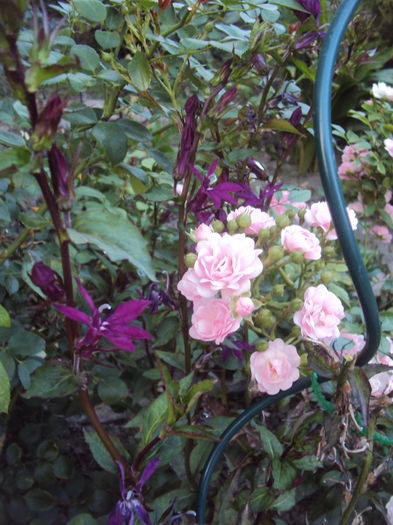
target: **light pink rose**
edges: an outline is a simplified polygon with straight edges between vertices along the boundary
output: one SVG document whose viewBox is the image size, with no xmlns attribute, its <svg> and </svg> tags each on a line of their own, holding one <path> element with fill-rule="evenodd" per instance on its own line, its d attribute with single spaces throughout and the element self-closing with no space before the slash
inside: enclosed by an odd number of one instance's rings
<svg viewBox="0 0 393 525">
<path fill-rule="evenodd" d="M 194 235 L 197 242 L 208 239 L 209 235 L 211 234 L 213 230 L 212 230 L 211 226 L 207 225 L 208 224 L 201 223 L 196 229 L 194 232 Z"/>
<path fill-rule="evenodd" d="M 282 339 L 276 339 L 268 344 L 267 350 L 263 352 L 255 352 L 251 355 L 250 359 L 251 377 L 257 382 L 258 390 L 272 395 L 277 393 L 281 390 L 285 390 L 291 387 L 294 382 L 299 378 L 299 372 L 300 358 L 294 345 L 287 345 Z"/>
<path fill-rule="evenodd" d="M 304 202 L 293 202 L 289 200 L 290 193 L 286 190 L 281 190 L 281 197 L 277 198 L 275 194 L 271 199 L 270 208 L 274 210 L 278 215 L 284 214 L 291 206 L 297 208 L 301 209 L 305 209 L 308 205 Z"/>
<path fill-rule="evenodd" d="M 321 258 L 321 247 L 318 238 L 310 231 L 297 225 L 292 225 L 284 228 L 281 233 L 281 242 L 283 247 L 288 251 L 300 251 L 304 253 L 304 259 L 317 260 Z"/>
<path fill-rule="evenodd" d="M 391 190 L 387 190 L 385 194 L 385 202 L 388 203 L 391 201 L 392 197 L 392 192 Z"/>
<path fill-rule="evenodd" d="M 382 225 L 376 225 L 371 228 L 370 227 L 370 232 L 376 236 L 381 242 L 386 243 L 390 243 L 392 240 L 392 235 L 389 231 L 387 227 Z"/>
<path fill-rule="evenodd" d="M 392 370 L 387 371 L 376 374 L 370 378 L 370 382 L 372 390 L 371 393 L 374 396 L 378 396 L 387 395 L 393 391 L 393 368 Z M 377 352 L 377 353 L 370 362 L 370 364 L 382 364 L 393 367 L 393 363 L 393 359 L 388 355 Z M 387 337 L 387 342 L 388 340 L 390 346 L 389 350 L 389 354 L 392 355 L 393 351 L 393 343 L 391 338 Z"/>
<path fill-rule="evenodd" d="M 294 323 L 300 327 L 302 336 L 315 340 L 329 341 L 340 336 L 338 326 L 340 322 L 345 316 L 343 306 L 339 298 L 331 292 L 322 284 L 315 287 L 310 287 L 305 291 L 303 308 L 294 314 Z"/>
<path fill-rule="evenodd" d="M 393 156 L 393 139 L 387 138 L 389 139 L 385 139 L 384 142 L 385 149 L 389 154 L 392 158 Z"/>
<path fill-rule="evenodd" d="M 310 209 L 306 211 L 305 216 L 305 221 L 311 226 L 316 226 L 322 228 L 324 232 L 327 232 L 326 239 L 331 240 L 337 239 L 337 234 L 334 228 L 329 208 L 327 202 L 323 201 L 312 204 Z M 357 220 L 355 211 L 347 207 L 347 211 L 349 220 L 353 230 L 357 229 L 358 220 Z"/>
<path fill-rule="evenodd" d="M 364 211 L 364 205 L 360 202 L 353 202 L 348 205 L 347 209 L 354 210 L 355 213 L 362 214 Z"/>
<path fill-rule="evenodd" d="M 384 208 L 384 211 L 386 211 L 392 220 L 393 222 L 393 205 L 392 205 L 389 203 L 387 203 Z"/>
<path fill-rule="evenodd" d="M 363 335 L 348 333 L 340 333 L 340 337 L 348 340 L 349 344 L 344 347 L 342 351 L 343 355 L 355 355 L 363 349 L 365 345 L 365 340 Z"/>
<path fill-rule="evenodd" d="M 237 209 L 229 213 L 227 217 L 228 220 L 232 220 L 236 219 L 239 215 L 246 214 L 250 215 L 251 222 L 250 226 L 244 229 L 245 234 L 257 234 L 261 229 L 265 229 L 270 228 L 275 225 L 275 221 L 273 217 L 269 216 L 269 214 L 257 208 L 250 206 L 242 206 Z"/>
<path fill-rule="evenodd" d="M 361 166 L 357 166 L 352 162 L 343 162 L 338 168 L 338 173 L 339 177 L 343 180 L 350 180 L 357 179 L 361 178 L 364 174 L 364 173 Z"/>
<path fill-rule="evenodd" d="M 220 344 L 225 338 L 229 334 L 236 331 L 240 327 L 241 318 L 233 318 L 229 305 L 225 300 L 221 299 L 209 298 L 211 299 L 200 299 L 194 302 L 194 309 L 191 320 L 192 325 L 189 331 L 190 336 L 195 339 L 205 341 L 215 341 L 216 344 Z"/>
<path fill-rule="evenodd" d="M 182 278 L 177 285 L 177 289 L 190 301 L 194 301 L 201 298 L 201 297 L 197 292 L 198 279 L 193 269 L 194 268 L 189 268 L 184 274 Z"/>
<path fill-rule="evenodd" d="M 380 82 L 376 84 L 373 84 L 372 89 L 372 94 L 375 98 L 380 99 L 386 99 L 392 101 L 393 101 L 393 87 L 387 85 L 383 82 Z"/>
<path fill-rule="evenodd" d="M 251 314 L 255 308 L 254 302 L 253 302 L 251 298 L 247 297 L 239 297 L 236 303 L 235 308 L 235 312 L 238 316 L 245 317 L 251 315 Z"/>
<path fill-rule="evenodd" d="M 213 296 L 220 292 L 224 298 L 240 295 L 250 290 L 250 280 L 256 277 L 262 272 L 263 266 L 258 255 L 263 251 L 255 248 L 255 242 L 243 233 L 231 235 L 225 233 L 221 235 L 213 231 L 206 240 L 199 241 L 196 248 L 197 259 L 192 270 L 194 275 L 189 279 L 196 283 L 195 294 L 208 298 Z"/>
</svg>

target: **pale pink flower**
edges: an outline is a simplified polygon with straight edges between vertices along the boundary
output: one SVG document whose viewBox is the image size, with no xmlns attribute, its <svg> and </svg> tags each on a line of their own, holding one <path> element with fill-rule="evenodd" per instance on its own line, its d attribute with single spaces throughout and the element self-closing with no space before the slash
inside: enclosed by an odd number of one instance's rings
<svg viewBox="0 0 393 525">
<path fill-rule="evenodd" d="M 176 195 L 181 196 L 183 190 L 184 184 L 178 182 L 176 185 L 175 190 Z"/>
<path fill-rule="evenodd" d="M 290 194 L 288 190 L 282 190 L 281 193 L 281 197 L 277 199 L 276 195 L 273 195 L 272 200 L 271 198 L 270 208 L 274 210 L 278 215 L 284 214 L 291 206 L 300 209 L 305 209 L 308 205 L 304 202 L 292 202 L 289 198 Z"/>
<path fill-rule="evenodd" d="M 195 339 L 205 341 L 215 341 L 216 344 L 220 344 L 225 338 L 229 334 L 236 331 L 240 325 L 241 319 L 233 317 L 228 303 L 222 299 L 210 298 L 208 299 L 200 299 L 194 302 L 194 309 L 191 320 L 192 324 L 189 331 L 190 336 Z"/>
<path fill-rule="evenodd" d="M 353 202 L 355 203 L 350 203 L 347 208 L 348 209 L 352 210 L 356 213 L 361 214 L 364 212 L 364 205 L 360 202 Z"/>
<path fill-rule="evenodd" d="M 340 336 L 338 326 L 340 322 L 345 316 L 343 306 L 339 298 L 331 292 L 322 284 L 315 287 L 310 287 L 305 291 L 303 308 L 295 313 L 293 319 L 295 324 L 300 327 L 302 336 L 315 340 L 329 341 Z"/>
<path fill-rule="evenodd" d="M 322 228 L 324 232 L 327 232 L 326 239 L 331 240 L 337 239 L 337 234 L 333 226 L 332 220 L 329 208 L 327 202 L 323 201 L 312 204 L 310 209 L 306 211 L 305 217 L 305 221 L 311 226 L 316 226 Z M 353 230 L 356 230 L 358 222 L 355 211 L 352 209 L 347 207 L 347 211 L 349 220 Z"/>
<path fill-rule="evenodd" d="M 392 240 L 392 235 L 387 227 L 382 225 L 376 225 L 370 228 L 370 232 L 378 238 L 381 242 L 386 243 L 390 243 Z"/>
<path fill-rule="evenodd" d="M 194 232 L 194 235 L 197 242 L 208 239 L 209 235 L 211 234 L 213 230 L 212 230 L 211 226 L 207 225 L 208 224 L 201 223 L 196 229 Z"/>
<path fill-rule="evenodd" d="M 355 147 L 351 145 L 346 145 L 348 146 L 345 146 L 341 157 L 342 163 L 350 163 L 355 159 L 356 155 L 356 151 Z"/>
<path fill-rule="evenodd" d="M 393 222 L 393 205 L 392 205 L 389 203 L 387 203 L 384 207 L 384 211 L 386 211 L 390 217 Z"/>
<path fill-rule="evenodd" d="M 340 337 L 348 340 L 349 344 L 345 345 L 342 351 L 343 355 L 354 355 L 360 352 L 364 348 L 365 344 L 365 340 L 363 335 L 348 333 L 340 333 Z"/>
<path fill-rule="evenodd" d="M 262 352 L 255 352 L 251 355 L 250 360 L 251 376 L 257 383 L 258 390 L 266 393 L 270 395 L 276 394 L 281 390 L 287 390 L 299 377 L 299 372 L 300 358 L 296 350 L 295 346 L 286 344 L 282 339 L 276 339 L 268 344 L 267 350 Z"/>
<path fill-rule="evenodd" d="M 375 98 L 380 99 L 386 99 L 392 101 L 393 101 L 393 87 L 387 85 L 383 82 L 380 82 L 376 84 L 373 84 L 372 89 L 372 93 Z"/>
<path fill-rule="evenodd" d="M 385 202 L 388 203 L 391 201 L 392 197 L 392 190 L 387 190 L 385 194 Z"/>
<path fill-rule="evenodd" d="M 212 297 L 220 291 L 224 298 L 240 295 L 250 290 L 250 280 L 256 277 L 262 272 L 263 266 L 259 256 L 262 250 L 256 249 L 254 241 L 243 233 L 231 235 L 225 233 L 221 235 L 213 231 L 206 240 L 199 241 L 196 248 L 197 259 L 192 270 L 195 276 L 196 286 L 196 294 L 202 297 Z"/>
<path fill-rule="evenodd" d="M 285 250 L 290 252 L 295 251 L 299 251 L 304 253 L 304 259 L 317 260 L 321 258 L 321 247 L 318 238 L 310 231 L 298 225 L 291 225 L 284 228 L 281 233 L 281 243 Z"/>
<path fill-rule="evenodd" d="M 348 180 L 359 179 L 364 174 L 361 166 L 357 166 L 352 162 L 343 162 L 338 168 L 338 173 L 339 177 L 343 180 Z"/>
<path fill-rule="evenodd" d="M 388 525 L 393 525 L 393 496 L 391 496 L 386 506 L 387 515 Z"/>
<path fill-rule="evenodd" d="M 379 396 L 386 395 L 390 394 L 393 390 L 393 368 L 392 370 L 387 371 L 376 374 L 370 378 L 370 382 L 373 396 Z M 369 364 L 382 364 L 393 367 L 393 360 L 389 355 L 383 354 L 379 352 L 373 357 Z M 388 337 L 386 338 L 390 345 L 389 352 L 390 356 L 393 352 L 393 343 L 391 338 Z"/>
<path fill-rule="evenodd" d="M 197 286 L 199 282 L 197 277 L 193 268 L 189 268 L 184 274 L 182 278 L 177 285 L 177 289 L 190 301 L 194 301 L 202 297 L 197 293 Z"/>
<path fill-rule="evenodd" d="M 385 149 L 389 154 L 392 158 L 393 156 L 393 139 L 389 138 L 387 139 L 385 139 L 384 142 Z"/>
<path fill-rule="evenodd" d="M 251 315 L 251 314 L 255 308 L 254 302 L 253 302 L 251 298 L 247 297 L 239 297 L 236 303 L 235 308 L 235 312 L 238 316 L 245 317 Z"/>
<path fill-rule="evenodd" d="M 227 217 L 228 220 L 235 220 L 239 216 L 244 214 L 248 214 L 250 216 L 251 222 L 250 226 L 244 229 L 245 234 L 257 234 L 262 229 L 267 229 L 273 227 L 275 224 L 275 220 L 267 213 L 257 208 L 250 206 L 242 206 L 237 209 L 229 213 Z"/>
</svg>

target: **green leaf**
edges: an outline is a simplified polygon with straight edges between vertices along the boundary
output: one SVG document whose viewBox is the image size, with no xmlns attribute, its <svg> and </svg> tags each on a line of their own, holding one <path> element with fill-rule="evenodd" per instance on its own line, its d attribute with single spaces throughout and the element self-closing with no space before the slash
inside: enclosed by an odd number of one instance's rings
<svg viewBox="0 0 393 525">
<path fill-rule="evenodd" d="M 353 394 L 357 402 L 360 406 L 362 415 L 362 418 L 364 426 L 368 426 L 369 410 L 369 405 L 371 394 L 371 386 L 364 371 L 360 367 L 356 367 L 348 372 L 348 379 L 352 389 Z"/>
<path fill-rule="evenodd" d="M 273 118 L 265 122 L 265 123 L 262 127 L 265 129 L 270 129 L 278 131 L 287 132 L 301 136 L 304 136 L 301 132 L 292 125 L 289 121 L 282 119 L 277 118 Z"/>
<path fill-rule="evenodd" d="M 9 328 L 11 325 L 11 320 L 8 312 L 1 304 L 0 306 L 0 327 L 2 327 Z"/>
<path fill-rule="evenodd" d="M 317 459 L 315 455 L 311 455 L 307 456 L 304 456 L 300 458 L 292 460 L 292 464 L 298 469 L 300 470 L 313 471 L 323 466 L 321 462 Z"/>
<path fill-rule="evenodd" d="M 30 388 L 25 392 L 24 397 L 28 398 L 35 397 L 39 397 L 52 398 L 68 396 L 76 391 L 78 387 L 77 379 L 70 369 L 63 365 L 53 363 L 47 363 L 39 368 L 33 375 Z"/>
<path fill-rule="evenodd" d="M 121 44 L 121 38 L 118 32 L 112 31 L 108 31 L 96 30 L 94 34 L 95 34 L 95 38 L 98 44 L 105 50 L 115 48 Z"/>
<path fill-rule="evenodd" d="M 152 141 L 152 135 L 146 127 L 140 123 L 129 119 L 121 119 L 115 122 L 122 127 L 125 134 L 129 139 L 144 143 Z"/>
<path fill-rule="evenodd" d="M 192 386 L 184 397 L 185 403 L 187 403 L 186 412 L 189 412 L 193 406 L 194 406 L 201 395 L 212 390 L 216 382 L 215 380 L 203 380 L 196 383 Z"/>
<path fill-rule="evenodd" d="M 114 474 L 118 472 L 118 469 L 112 458 L 101 440 L 98 436 L 96 432 L 92 431 L 88 431 L 84 429 L 83 431 L 85 439 L 96 462 L 105 470 Z"/>
<path fill-rule="evenodd" d="M 351 301 L 349 296 L 346 290 L 340 286 L 334 283 L 329 283 L 328 286 L 329 290 L 339 297 L 346 305 L 346 306 L 350 307 L 351 305 Z"/>
<path fill-rule="evenodd" d="M 290 463 L 286 461 L 281 461 L 277 458 L 272 461 L 272 471 L 274 482 L 273 487 L 279 490 L 284 490 L 288 489 L 294 480 L 296 476 L 296 471 Z"/>
<path fill-rule="evenodd" d="M 21 135 L 11 132 L 4 130 L 0 130 L 0 144 L 7 146 L 13 147 L 14 146 L 24 146 L 25 142 Z"/>
<path fill-rule="evenodd" d="M 310 11 L 308 11 L 301 6 L 296 0 L 269 0 L 270 5 L 271 4 L 278 5 L 292 9 L 298 10 L 298 11 L 307 13 Z"/>
<path fill-rule="evenodd" d="M 250 497 L 250 507 L 253 512 L 259 512 L 270 507 L 274 500 L 274 495 L 273 497 L 272 491 L 270 487 L 262 486 L 264 487 L 259 487 L 255 489 L 252 493 Z"/>
<path fill-rule="evenodd" d="M 103 149 L 112 164 L 118 164 L 123 160 L 127 152 L 127 138 L 122 127 L 115 122 L 100 122 L 94 126 L 91 131 L 92 134 Z"/>
<path fill-rule="evenodd" d="M 46 354 L 45 353 L 45 340 L 36 334 L 30 331 L 20 330 L 10 338 L 8 345 L 8 351 L 11 355 L 16 356 L 36 356 L 44 358 Z"/>
<path fill-rule="evenodd" d="M 91 108 L 83 108 L 85 109 L 74 111 L 70 110 L 65 113 L 64 114 L 63 118 L 69 122 L 70 122 L 71 126 L 77 128 L 83 128 L 90 127 L 97 122 L 97 116 L 95 111 Z"/>
<path fill-rule="evenodd" d="M 74 45 L 70 50 L 70 54 L 75 55 L 79 58 L 82 69 L 89 71 L 94 72 L 100 63 L 100 59 L 98 53 L 91 47 L 87 45 Z"/>
<path fill-rule="evenodd" d="M 151 280 L 155 280 L 155 277 L 150 255 L 147 248 L 147 244 L 141 233 L 131 221 L 123 215 L 122 209 L 119 213 L 116 208 L 107 209 L 104 208 L 100 209 L 93 209 L 87 210 L 77 216 L 73 224 L 73 229 L 69 229 L 68 232 L 72 241 L 77 244 L 94 244 L 100 249 L 113 261 L 127 260 L 136 266 L 140 271 L 148 276 Z"/>
<path fill-rule="evenodd" d="M 72 56 L 63 56 L 57 63 L 45 66 L 35 62 L 26 72 L 25 77 L 26 84 L 30 93 L 35 93 L 44 81 L 68 72 L 77 66 L 78 62 L 76 58 Z"/>
<path fill-rule="evenodd" d="M 34 488 L 26 493 L 25 498 L 27 504 L 30 509 L 35 512 L 42 512 L 50 509 L 54 506 L 55 502 L 53 496 L 47 491 L 40 488 Z"/>
<path fill-rule="evenodd" d="M 265 451 L 271 459 L 279 458 L 282 454 L 284 449 L 283 446 L 273 433 L 265 427 L 258 425 L 257 429 L 258 428 L 263 447 Z"/>
<path fill-rule="evenodd" d="M 17 364 L 18 375 L 21 383 L 25 390 L 30 389 L 31 381 L 31 375 L 36 369 L 42 365 L 42 361 L 39 359 L 27 359 Z"/>
<path fill-rule="evenodd" d="M 196 439 L 200 440 L 200 439 L 212 441 L 219 441 L 219 439 L 210 432 L 204 427 L 201 425 L 183 425 L 179 426 L 175 426 L 170 430 L 169 434 L 171 435 L 178 436 L 190 439 Z"/>
<path fill-rule="evenodd" d="M 29 211 L 27 212 L 23 212 L 19 214 L 19 218 L 23 225 L 27 228 L 35 230 L 39 230 L 46 227 L 50 224 L 46 218 L 39 214 L 33 211 Z"/>
<path fill-rule="evenodd" d="M 152 74 L 149 62 L 145 54 L 141 51 L 137 51 L 131 60 L 128 65 L 128 71 L 130 75 L 131 81 L 140 91 L 146 91 L 149 87 L 151 82 Z"/>
<path fill-rule="evenodd" d="M 0 362 L 0 413 L 7 413 L 10 401 L 10 383 L 8 375 L 1 361 Z"/>
<path fill-rule="evenodd" d="M 296 501 L 296 488 L 287 491 L 282 494 L 276 499 L 271 507 L 274 508 L 280 512 L 283 512 L 289 510 L 295 505 Z"/>
<path fill-rule="evenodd" d="M 89 514 L 85 513 L 81 514 L 79 514 L 75 516 L 70 520 L 67 523 L 67 525 L 97 525 L 97 521 Z"/>
<path fill-rule="evenodd" d="M 103 381 L 98 384 L 98 394 L 102 401 L 106 404 L 110 405 L 115 404 L 126 398 L 128 395 L 128 388 L 125 382 L 117 378 L 112 377 L 108 377 Z"/>
<path fill-rule="evenodd" d="M 169 406 L 167 393 L 163 393 L 157 398 L 141 412 L 141 447 L 146 446 L 159 432 L 160 427 L 167 419 Z"/>
<path fill-rule="evenodd" d="M 309 67 L 301 60 L 297 58 L 292 58 L 292 61 L 294 64 L 299 70 L 301 72 L 308 78 L 314 82 L 316 73 L 315 70 L 314 70 Z"/>
<path fill-rule="evenodd" d="M 83 17 L 92 22 L 98 22 L 102 23 L 105 19 L 107 14 L 106 8 L 100 0 L 73 0 L 73 4 L 77 10 Z"/>
<path fill-rule="evenodd" d="M 15 148 L 11 148 L 0 151 L 0 171 L 11 168 L 18 168 L 23 167 L 29 163 L 31 156 L 30 150 L 24 147 L 17 147 Z"/>
</svg>

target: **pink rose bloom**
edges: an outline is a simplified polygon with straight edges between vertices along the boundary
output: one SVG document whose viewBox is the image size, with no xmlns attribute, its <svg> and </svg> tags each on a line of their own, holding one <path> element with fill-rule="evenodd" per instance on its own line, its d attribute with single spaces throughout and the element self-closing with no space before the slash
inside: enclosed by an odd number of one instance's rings
<svg viewBox="0 0 393 525">
<path fill-rule="evenodd" d="M 251 298 L 247 297 L 240 297 L 237 301 L 235 307 L 235 312 L 238 316 L 245 317 L 251 315 L 251 314 L 255 308 L 254 302 L 253 302 Z"/>
<path fill-rule="evenodd" d="M 338 168 L 338 173 L 339 177 L 343 180 L 348 180 L 359 179 L 363 175 L 363 171 L 361 166 L 357 166 L 352 162 L 343 162 Z"/>
<path fill-rule="evenodd" d="M 373 234 L 384 243 L 390 243 L 392 240 L 392 236 L 387 227 L 382 225 L 376 225 L 371 228 L 370 227 L 370 232 Z"/>
<path fill-rule="evenodd" d="M 311 226 L 316 226 L 322 228 L 324 232 L 327 232 L 326 239 L 331 240 L 337 239 L 337 234 L 333 226 L 332 220 L 329 208 L 327 202 L 323 201 L 312 204 L 310 209 L 306 211 L 305 217 L 305 221 Z M 347 211 L 350 222 L 353 230 L 357 228 L 358 221 L 354 210 L 347 207 Z"/>
<path fill-rule="evenodd" d="M 228 220 L 235 220 L 239 215 L 246 214 L 250 215 L 251 222 L 250 226 L 244 229 L 245 234 L 257 234 L 261 229 L 265 229 L 270 228 L 275 225 L 275 221 L 273 217 L 269 216 L 269 214 L 257 208 L 250 206 L 242 206 L 237 209 L 229 213 L 227 217 Z"/>
<path fill-rule="evenodd" d="M 393 222 L 393 205 L 387 203 L 384 208 L 384 211 L 386 211 L 392 220 Z"/>
<path fill-rule="evenodd" d="M 240 295 L 250 290 L 250 280 L 256 277 L 262 272 L 263 266 L 259 256 L 262 250 L 256 249 L 254 241 L 243 233 L 231 235 L 225 233 L 221 235 L 213 231 L 206 240 L 199 241 L 196 248 L 197 258 L 193 268 L 187 271 L 194 274 L 187 279 L 196 283 L 196 294 L 206 298 L 211 297 L 220 292 L 224 298 Z"/>
<path fill-rule="evenodd" d="M 393 368 L 392 370 L 383 372 L 376 374 L 370 378 L 370 382 L 372 390 L 372 396 L 378 396 L 387 395 L 393 391 Z M 393 367 L 393 363 L 393 359 L 387 355 L 378 352 L 370 362 L 370 364 L 382 364 Z M 390 347 L 389 353 L 392 354 L 393 352 L 393 344 L 391 339 L 387 337 Z"/>
<path fill-rule="evenodd" d="M 292 206 L 301 209 L 305 209 L 308 205 L 304 202 L 291 202 L 289 199 L 289 191 L 283 190 L 281 192 L 281 196 L 278 200 L 275 194 L 271 200 L 270 207 L 279 215 L 283 214 Z"/>
<path fill-rule="evenodd" d="M 306 291 L 304 297 L 304 304 L 303 308 L 295 313 L 293 319 L 295 324 L 300 327 L 302 336 L 307 337 L 313 340 L 325 340 L 330 342 L 333 339 L 339 337 L 339 332 L 338 325 L 345 316 L 343 306 L 339 298 L 331 292 L 322 284 L 315 287 L 309 287 Z"/>
<path fill-rule="evenodd" d="M 282 339 L 277 339 L 269 343 L 267 350 L 263 352 L 255 352 L 251 355 L 250 359 L 251 377 L 257 382 L 258 390 L 272 395 L 277 393 L 281 390 L 287 390 L 299 377 L 299 372 L 300 358 L 296 350 L 295 346 L 286 344 Z"/>
<path fill-rule="evenodd" d="M 373 84 L 372 89 L 372 94 L 375 98 L 380 99 L 386 99 L 392 101 L 393 101 L 393 87 L 387 85 L 383 82 L 380 82 L 376 84 Z"/>
<path fill-rule="evenodd" d="M 364 205 L 360 202 L 353 202 L 355 203 L 350 203 L 347 208 L 347 209 L 352 210 L 356 213 L 361 214 L 364 212 Z"/>
<path fill-rule="evenodd" d="M 211 227 L 211 226 L 208 225 L 203 223 L 198 226 L 194 232 L 194 235 L 197 242 L 204 240 L 206 240 L 212 232 L 213 231 Z"/>
<path fill-rule="evenodd" d="M 385 149 L 389 154 L 392 158 L 393 156 L 393 139 L 388 138 L 390 139 L 385 139 L 384 142 Z"/>
<path fill-rule="evenodd" d="M 177 285 L 177 289 L 181 292 L 181 294 L 191 301 L 194 301 L 201 298 L 197 291 L 198 280 L 192 267 L 184 273 L 182 278 Z"/>
<path fill-rule="evenodd" d="M 195 339 L 205 341 L 215 341 L 216 344 L 220 344 L 225 338 L 229 334 L 236 331 L 240 327 L 241 318 L 233 318 L 229 305 L 225 300 L 221 299 L 210 298 L 197 300 L 194 304 L 194 309 L 191 320 L 192 324 L 189 331 L 190 336 Z"/>
<path fill-rule="evenodd" d="M 284 228 L 281 233 L 281 241 L 283 248 L 290 252 L 295 251 L 300 251 L 304 253 L 304 259 L 317 260 L 321 258 L 321 247 L 318 238 L 310 231 L 297 225 L 292 225 Z"/>
<path fill-rule="evenodd" d="M 387 190 L 385 194 L 385 202 L 388 203 L 391 201 L 392 197 L 392 192 L 391 190 Z"/>
<path fill-rule="evenodd" d="M 344 347 L 342 351 L 343 355 L 354 355 L 360 352 L 364 348 L 365 344 L 365 340 L 363 335 L 347 333 L 341 333 L 339 337 L 347 339 L 350 343 Z"/>
</svg>

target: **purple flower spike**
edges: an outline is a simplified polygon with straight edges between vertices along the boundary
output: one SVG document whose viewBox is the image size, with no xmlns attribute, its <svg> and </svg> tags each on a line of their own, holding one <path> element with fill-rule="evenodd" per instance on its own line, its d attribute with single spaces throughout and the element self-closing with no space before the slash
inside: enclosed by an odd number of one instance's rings
<svg viewBox="0 0 393 525">
<path fill-rule="evenodd" d="M 75 308 L 64 305 L 55 305 L 56 309 L 65 316 L 79 323 L 87 325 L 87 331 L 85 335 L 75 343 L 76 348 L 81 351 L 81 355 L 88 359 L 93 352 L 101 350 L 98 345 L 102 337 L 108 340 L 114 347 L 109 350 L 122 349 L 130 352 L 134 351 L 134 346 L 133 339 L 151 339 L 151 335 L 146 331 L 136 326 L 127 324 L 137 318 L 150 303 L 150 301 L 144 300 L 133 300 L 127 301 L 121 304 L 109 315 L 104 315 L 104 311 L 112 308 L 108 305 L 103 305 L 98 309 L 90 295 L 80 282 L 79 279 L 76 279 L 80 292 L 92 311 L 90 316 L 83 312 Z"/>
<path fill-rule="evenodd" d="M 119 467 L 120 473 L 120 490 L 121 500 L 119 500 L 109 517 L 108 525 L 133 525 L 135 520 L 135 514 L 143 525 L 152 525 L 148 512 L 142 502 L 142 497 L 141 490 L 143 486 L 153 474 L 157 468 L 160 460 L 156 457 L 149 461 L 135 486 L 135 489 L 129 490 L 125 490 L 125 478 L 123 466 L 118 462 L 116 462 Z"/>
<path fill-rule="evenodd" d="M 44 107 L 38 116 L 38 119 L 34 129 L 35 149 L 43 149 L 50 146 L 54 138 L 66 104 L 57 93 L 48 99 Z"/>
<path fill-rule="evenodd" d="M 195 153 L 194 149 L 194 140 L 197 127 L 197 121 L 196 116 L 200 106 L 199 98 L 194 94 L 187 101 L 185 105 L 186 118 L 181 137 L 178 155 L 177 158 L 175 172 L 176 170 L 176 180 L 180 180 L 184 178 L 188 164 L 188 163 L 193 161 L 193 157 Z"/>
<path fill-rule="evenodd" d="M 313 42 L 319 38 L 323 38 L 325 36 L 325 32 L 319 31 L 307 31 L 303 36 L 295 45 L 295 49 L 299 50 L 307 47 L 313 43 Z"/>
<path fill-rule="evenodd" d="M 30 277 L 32 281 L 47 297 L 53 301 L 59 301 L 63 299 L 65 293 L 64 286 L 62 279 L 59 274 L 46 265 L 42 261 L 34 264 L 31 272 Z"/>
<path fill-rule="evenodd" d="M 52 180 L 53 188 L 56 196 L 61 196 L 66 201 L 68 201 L 70 196 L 70 192 L 67 179 L 69 169 L 67 161 L 56 144 L 53 144 L 51 148 L 48 153 L 48 159 Z"/>
<path fill-rule="evenodd" d="M 314 17 L 317 21 L 320 14 L 321 7 L 320 6 L 320 0 L 297 0 L 300 5 L 309 12 L 307 13 L 295 10 L 294 12 L 297 18 L 302 21 L 306 20 L 310 15 L 314 16 Z"/>
<path fill-rule="evenodd" d="M 227 90 L 221 97 L 213 108 L 212 111 L 214 113 L 219 114 L 224 111 L 227 106 L 233 101 L 234 101 L 236 97 L 238 92 L 237 88 L 234 87 Z"/>
</svg>

